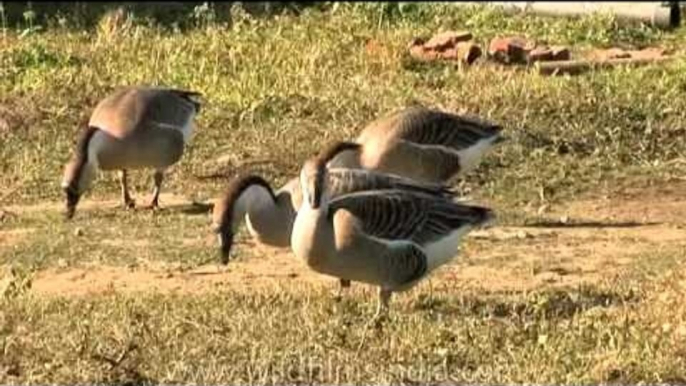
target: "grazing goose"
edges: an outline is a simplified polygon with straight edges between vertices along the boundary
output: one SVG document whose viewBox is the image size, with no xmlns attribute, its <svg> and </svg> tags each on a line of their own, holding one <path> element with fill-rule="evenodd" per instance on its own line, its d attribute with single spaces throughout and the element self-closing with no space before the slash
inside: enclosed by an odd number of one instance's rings
<svg viewBox="0 0 686 386">
<path fill-rule="evenodd" d="M 150 205 L 153 209 L 159 207 L 159 196 L 165 170 L 180 159 L 192 132 L 193 119 L 200 109 L 200 103 L 192 98 L 201 95 L 196 92 L 163 88 L 135 87 L 125 87 L 116 91 L 104 99 L 95 107 L 87 127 L 81 132 L 74 155 L 65 168 L 62 186 L 66 194 L 66 217 L 71 218 L 82 194 L 89 188 L 97 170 L 119 170 L 123 205 L 131 209 L 135 204 L 128 191 L 127 176 L 127 169 L 155 168 L 153 197 Z"/>
<path fill-rule="evenodd" d="M 374 121 L 365 128 L 354 142 L 365 145 L 357 150 L 343 152 L 330 162 L 329 167 L 360 168 L 395 174 L 426 182 L 444 182 L 458 175 L 463 175 L 472 170 L 478 165 L 484 154 L 505 139 L 500 125 L 480 120 L 420 106 L 414 106 L 399 111 Z"/>
<path fill-rule="evenodd" d="M 382 181 L 386 178 L 399 178 L 370 171 L 339 168 L 327 168 L 327 163 L 336 150 L 306 161 L 301 171 L 300 180 L 303 199 L 295 220 L 291 236 L 291 247 L 296 256 L 304 260 L 314 271 L 343 279 L 357 281 L 380 286 L 378 314 L 387 308 L 392 292 L 403 291 L 412 287 L 420 280 L 455 256 L 460 238 L 473 228 L 491 220 L 494 214 L 490 209 L 457 203 L 453 194 L 444 185 L 424 184 L 409 179 L 401 183 L 381 184 L 367 183 L 368 180 Z M 354 181 L 361 188 L 341 193 L 331 181 Z"/>
</svg>

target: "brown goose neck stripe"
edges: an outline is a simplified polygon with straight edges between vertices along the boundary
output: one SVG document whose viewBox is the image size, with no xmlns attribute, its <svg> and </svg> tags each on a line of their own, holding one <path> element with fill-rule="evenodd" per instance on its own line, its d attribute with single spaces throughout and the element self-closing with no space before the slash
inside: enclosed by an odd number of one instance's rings
<svg viewBox="0 0 686 386">
<path fill-rule="evenodd" d="M 74 186 L 79 180 L 85 166 L 88 161 L 88 151 L 90 142 L 94 135 L 99 129 L 99 128 L 89 125 L 81 131 L 78 138 L 76 147 L 75 160 L 76 161 L 75 166 L 74 180 L 71 181 L 69 189 L 76 192 L 76 186 Z"/>
<path fill-rule="evenodd" d="M 359 150 L 362 146 L 358 143 L 346 141 L 337 141 L 325 147 L 316 158 L 315 167 L 316 165 L 315 186 L 313 201 L 313 207 L 318 208 L 321 202 L 321 196 L 323 193 L 323 189 L 326 165 L 341 152 L 349 150 Z"/>
<path fill-rule="evenodd" d="M 276 202 L 276 197 L 270 184 L 260 176 L 249 174 L 247 175 L 239 176 L 231 181 L 224 195 L 223 201 L 225 205 L 221 220 L 221 227 L 230 226 L 232 221 L 234 208 L 241 195 L 250 187 L 255 185 L 260 186 L 267 190 L 273 201 Z"/>
</svg>

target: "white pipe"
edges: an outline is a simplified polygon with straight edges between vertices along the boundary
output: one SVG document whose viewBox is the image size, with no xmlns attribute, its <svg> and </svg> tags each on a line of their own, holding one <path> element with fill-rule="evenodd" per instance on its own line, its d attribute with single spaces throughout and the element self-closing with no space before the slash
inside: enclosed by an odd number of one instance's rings
<svg viewBox="0 0 686 386">
<path fill-rule="evenodd" d="M 531 2 L 455 2 L 454 5 L 472 5 L 476 4 L 489 5 L 501 8 L 507 13 L 516 13 L 520 12 L 531 13 L 549 16 L 580 16 L 595 13 L 610 13 L 616 16 L 619 22 L 634 22 L 638 21 L 655 27 L 666 28 L 677 27 L 680 23 L 680 8 L 678 2 L 674 1 L 670 2 L 551 2 L 533 1 Z"/>
</svg>

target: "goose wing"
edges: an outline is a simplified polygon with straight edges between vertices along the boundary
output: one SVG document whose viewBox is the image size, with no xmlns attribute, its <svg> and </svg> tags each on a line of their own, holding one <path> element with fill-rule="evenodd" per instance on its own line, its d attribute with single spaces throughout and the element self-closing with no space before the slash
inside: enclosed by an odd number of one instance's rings
<svg viewBox="0 0 686 386">
<path fill-rule="evenodd" d="M 116 91 L 104 99 L 96 106 L 90 119 L 89 125 L 102 129 L 117 137 L 123 137 L 138 129 L 147 127 L 170 128 L 182 130 L 192 115 L 198 112 L 199 103 L 193 100 L 192 96 L 199 96 L 196 92 L 180 90 L 137 87 L 126 87 Z"/>
<path fill-rule="evenodd" d="M 334 198 L 343 195 L 355 192 L 373 190 L 378 190 L 397 189 L 405 191 L 422 193 L 432 197 L 452 198 L 456 193 L 446 185 L 420 182 L 411 179 L 396 175 L 383 173 L 362 169 L 330 168 L 327 174 L 327 191 L 330 198 Z"/>
<path fill-rule="evenodd" d="M 302 192 L 300 186 L 300 181 L 298 177 L 295 177 L 290 180 L 275 192 L 276 196 L 283 194 L 289 197 L 293 210 L 297 212 L 301 205 L 302 201 Z"/>
<path fill-rule="evenodd" d="M 192 97 L 199 97 L 199 93 L 191 91 L 172 89 L 152 89 L 148 93 L 144 93 L 140 96 L 141 106 L 145 113 L 143 117 L 145 121 L 159 126 L 183 130 L 183 127 L 188 124 L 188 119 L 198 112 L 200 107 L 200 103 Z"/>
<path fill-rule="evenodd" d="M 396 189 L 355 192 L 342 195 L 331 200 L 328 215 L 333 216 L 338 209 L 345 209 L 354 215 L 361 225 L 362 231 L 369 236 L 390 241 L 409 241 L 422 245 L 441 239 L 456 230 L 466 225 L 477 226 L 491 219 L 494 215 L 490 209 L 482 207 L 461 204 L 447 199 L 429 195 L 419 192 L 405 191 Z"/>
<path fill-rule="evenodd" d="M 500 135 L 502 127 L 497 124 L 478 119 L 420 107 L 407 109 L 399 121 L 398 132 L 399 139 L 425 145 L 438 145 L 447 147 L 453 150 L 462 150 L 470 147 L 482 140 Z"/>
</svg>

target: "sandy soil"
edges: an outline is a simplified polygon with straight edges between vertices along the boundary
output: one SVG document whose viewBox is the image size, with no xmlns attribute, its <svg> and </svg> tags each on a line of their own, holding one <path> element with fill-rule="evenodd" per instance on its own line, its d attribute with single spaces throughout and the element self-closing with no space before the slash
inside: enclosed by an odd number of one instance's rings
<svg viewBox="0 0 686 386">
<path fill-rule="evenodd" d="M 547 286 L 572 286 L 609 279 L 640 258 L 660 250 L 686 251 L 686 183 L 675 186 L 623 192 L 619 197 L 590 199 L 554 208 L 546 213 L 546 217 L 559 220 L 519 227 L 498 226 L 473 232 L 461 249 L 459 258 L 437 271 L 418 287 L 429 286 L 434 290 L 459 287 L 483 289 L 489 291 L 527 290 Z M 312 272 L 288 250 L 272 248 L 247 240 L 236 247 L 251 249 L 250 256 L 233 261 L 227 267 L 212 264 L 188 270 L 178 265 L 152 262 L 134 267 L 94 265 L 64 268 L 56 267 L 37 272 L 33 278 L 31 291 L 37 294 L 76 296 L 118 292 L 147 291 L 194 293 L 229 289 L 236 290 L 275 289 L 296 285 L 323 285 L 336 289 L 336 279 Z M 0 231 L 0 247 L 7 247 L 24 238 L 30 229 Z M 14 213 L 38 210 L 60 210 L 60 203 L 41 206 L 5 208 Z M 166 196 L 162 198 L 167 205 L 194 207 L 184 197 Z M 80 209 L 87 210 L 103 204 L 90 202 Z M 117 202 L 106 202 L 110 206 L 116 206 Z M 353 285 L 357 288 L 369 286 Z"/>
</svg>

